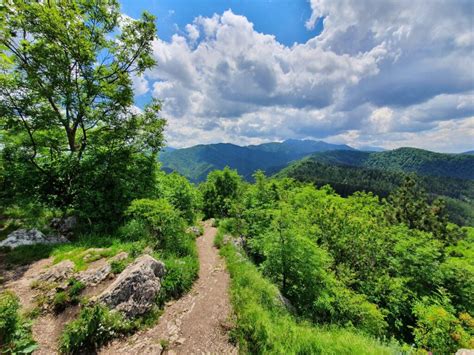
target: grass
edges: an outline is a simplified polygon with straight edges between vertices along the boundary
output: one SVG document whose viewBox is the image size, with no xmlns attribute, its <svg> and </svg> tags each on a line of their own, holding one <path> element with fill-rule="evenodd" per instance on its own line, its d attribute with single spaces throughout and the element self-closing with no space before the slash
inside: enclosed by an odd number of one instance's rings
<svg viewBox="0 0 474 355">
<path fill-rule="evenodd" d="M 78 237 L 75 241 L 65 244 L 48 245 L 44 244 L 40 244 L 25 246 L 21 246 L 11 250 L 5 251 L 5 260 L 8 267 L 12 267 L 20 265 L 26 265 L 51 256 L 54 258 L 53 262 L 58 263 L 64 260 L 71 260 L 75 265 L 76 271 L 84 270 L 92 262 L 102 258 L 110 258 L 123 251 L 127 252 L 131 257 L 135 257 L 140 254 L 147 245 L 146 241 L 125 241 L 121 238 L 112 236 L 91 234 L 87 234 Z"/>
<path fill-rule="evenodd" d="M 375 339 L 351 329 L 347 329 L 331 327 L 319 327 L 296 319 L 284 308 L 278 300 L 278 291 L 275 285 L 263 277 L 256 267 L 248 259 L 237 253 L 232 245 L 222 245 L 223 233 L 220 232 L 216 238 L 216 244 L 221 247 L 221 254 L 225 257 L 231 278 L 231 298 L 236 318 L 236 326 L 232 331 L 232 338 L 239 343 L 241 351 L 256 354 L 393 354 L 401 352 L 396 345 L 385 345 Z"/>
</svg>

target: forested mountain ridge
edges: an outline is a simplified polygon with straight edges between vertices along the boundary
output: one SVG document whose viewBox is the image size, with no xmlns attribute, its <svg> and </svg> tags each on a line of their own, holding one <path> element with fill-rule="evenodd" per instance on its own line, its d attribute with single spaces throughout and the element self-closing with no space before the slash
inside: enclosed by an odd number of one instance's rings
<svg viewBox="0 0 474 355">
<path fill-rule="evenodd" d="M 375 152 L 355 151 L 335 151 L 313 154 L 309 159 L 323 163 L 361 167 L 380 170 L 410 173 L 412 172 L 421 175 L 447 177 L 465 179 L 474 179 L 474 156 L 466 154 L 453 154 L 437 153 L 425 150 L 413 148 L 399 148 L 391 151 Z"/>
<path fill-rule="evenodd" d="M 346 145 L 340 145 L 330 144 L 322 141 L 302 140 L 287 140 L 283 142 L 275 142 L 258 145 L 241 146 L 225 143 L 199 145 L 183 149 L 169 150 L 162 152 L 160 158 L 165 171 L 176 171 L 195 182 L 200 182 L 204 180 L 209 172 L 227 166 L 237 170 L 246 180 L 250 180 L 253 173 L 257 170 L 264 170 L 268 174 L 276 173 L 287 166 L 291 162 L 311 155 L 311 159 L 322 163 L 360 167 L 388 171 L 408 173 L 416 173 L 420 175 L 457 178 L 464 179 L 474 179 L 474 156 L 467 154 L 451 154 L 437 153 L 425 150 L 413 148 L 400 148 L 389 151 L 360 151 Z"/>
<path fill-rule="evenodd" d="M 162 152 L 160 157 L 164 170 L 171 171 L 176 171 L 195 182 L 199 182 L 204 180 L 209 172 L 218 169 L 222 169 L 227 166 L 238 170 L 240 174 L 248 180 L 255 171 L 260 169 L 267 171 L 278 171 L 292 161 L 296 160 L 315 152 L 335 150 L 352 150 L 354 149 L 346 145 L 336 145 L 320 141 L 304 140 L 287 140 L 283 142 L 275 142 L 258 145 L 242 146 L 227 143 L 223 143 L 204 145 L 198 145 L 188 148 Z"/>
<path fill-rule="evenodd" d="M 474 225 L 474 180 L 443 176 L 434 176 L 424 175 L 418 172 L 402 171 L 396 164 L 394 169 L 388 161 L 385 169 L 376 167 L 384 160 L 377 157 L 371 162 L 372 156 L 380 153 L 370 153 L 355 151 L 346 152 L 336 151 L 323 154 L 314 154 L 291 164 L 274 175 L 279 178 L 289 177 L 301 182 L 310 182 L 318 186 L 329 184 L 342 196 L 348 196 L 357 191 L 370 191 L 384 198 L 402 184 L 407 175 L 414 175 L 422 188 L 433 198 L 441 197 L 445 200 L 451 220 L 459 225 Z M 448 169 L 444 172 L 449 173 Z"/>
</svg>

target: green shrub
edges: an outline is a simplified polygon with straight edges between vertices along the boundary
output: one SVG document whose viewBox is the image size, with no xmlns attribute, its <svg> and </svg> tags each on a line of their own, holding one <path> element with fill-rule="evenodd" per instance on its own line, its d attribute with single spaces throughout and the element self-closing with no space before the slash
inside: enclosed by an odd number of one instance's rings
<svg viewBox="0 0 474 355">
<path fill-rule="evenodd" d="M 122 226 L 118 229 L 118 233 L 123 240 L 134 241 L 145 239 L 149 238 L 149 232 L 145 224 L 142 220 L 132 219 L 129 220 Z"/>
<path fill-rule="evenodd" d="M 34 351 L 37 347 L 32 337 L 30 326 L 19 314 L 20 304 L 16 295 L 9 291 L 0 292 L 0 353 L 5 354 L 13 353 L 11 354 L 19 353 L 28 354 Z"/>
<path fill-rule="evenodd" d="M 73 299 L 79 296 L 80 293 L 84 290 L 86 286 L 83 282 L 79 281 L 76 279 L 73 278 L 69 280 L 68 287 L 68 295 L 69 295 L 71 299 Z"/>
<path fill-rule="evenodd" d="M 119 274 L 125 269 L 129 262 L 129 260 L 115 260 L 110 263 L 111 268 L 111 272 L 116 275 Z"/>
<path fill-rule="evenodd" d="M 328 328 L 313 326 L 306 322 L 299 322 L 283 307 L 278 298 L 278 291 L 276 287 L 261 275 L 257 268 L 244 258 L 236 253 L 232 245 L 227 245 L 221 249 L 221 254 L 226 258 L 227 266 L 231 276 L 231 299 L 235 313 L 236 321 L 236 326 L 232 331 L 232 336 L 239 343 L 241 351 L 253 354 L 396 354 L 399 349 L 394 345 L 390 346 L 382 344 L 376 340 L 364 334 L 360 334 L 353 330 L 349 330 L 333 327 Z"/>
<path fill-rule="evenodd" d="M 158 176 L 157 183 L 160 197 L 164 198 L 172 204 L 176 209 L 180 211 L 181 216 L 185 219 L 188 224 L 193 224 L 197 217 L 201 197 L 198 190 L 184 177 L 176 173 L 167 174 L 163 173 Z"/>
<path fill-rule="evenodd" d="M 149 229 L 150 234 L 154 237 L 155 247 L 164 251 L 173 253 L 182 256 L 188 255 L 190 251 L 189 237 L 185 232 L 185 223 L 179 212 L 167 201 L 163 199 L 151 200 L 153 199 L 141 199 L 139 200 L 134 200 L 127 211 L 128 215 L 135 219 L 143 221 Z"/>
<path fill-rule="evenodd" d="M 53 305 L 54 311 L 58 313 L 64 311 L 67 306 L 69 302 L 69 298 L 68 294 L 64 291 L 58 291 L 55 295 L 53 299 Z"/>
<path fill-rule="evenodd" d="M 463 313 L 457 318 L 454 313 L 454 309 L 445 295 L 442 293 L 437 297 L 426 297 L 416 303 L 414 307 L 413 312 L 417 318 L 416 326 L 414 330 L 415 342 L 419 347 L 437 354 L 443 354 L 454 353 L 460 348 L 470 348 L 474 347 L 474 319 L 467 313 Z"/>
<path fill-rule="evenodd" d="M 199 269 L 199 263 L 196 254 L 179 258 L 171 256 L 163 259 L 166 267 L 166 273 L 161 283 L 161 288 L 159 296 L 159 304 L 162 305 L 169 300 L 178 298 L 191 289 L 192 286 L 198 275 Z"/>
<path fill-rule="evenodd" d="M 79 301 L 79 296 L 82 291 L 86 287 L 85 284 L 73 278 L 69 280 L 67 289 L 58 291 L 55 295 L 53 299 L 52 304 L 54 311 L 58 313 L 64 311 L 69 304 L 77 304 Z"/>
<path fill-rule="evenodd" d="M 70 354 L 75 354 L 93 352 L 112 339 L 121 334 L 126 334 L 134 330 L 134 324 L 125 320 L 121 313 L 110 311 L 107 307 L 100 305 L 93 305 L 95 306 L 83 308 L 77 318 L 68 324 L 66 326 L 60 339 L 60 344 L 59 348 L 61 353 Z"/>
</svg>

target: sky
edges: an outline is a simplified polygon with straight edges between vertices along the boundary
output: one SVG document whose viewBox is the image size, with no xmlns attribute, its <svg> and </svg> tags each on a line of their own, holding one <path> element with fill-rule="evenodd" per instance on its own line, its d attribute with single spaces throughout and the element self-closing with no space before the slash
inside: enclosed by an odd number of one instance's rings
<svg viewBox="0 0 474 355">
<path fill-rule="evenodd" d="M 157 16 L 158 37 L 153 44 L 153 55 L 157 63 L 156 67 L 133 79 L 137 106 L 142 108 L 153 96 L 163 100 L 162 116 L 167 119 L 166 137 L 169 145 L 177 148 L 209 143 L 226 142 L 243 145 L 290 139 L 313 139 L 348 144 L 354 147 L 373 146 L 389 149 L 409 146 L 444 152 L 460 152 L 474 149 L 474 1 L 468 0 L 241 0 L 121 0 L 122 13 L 137 19 L 144 10 Z"/>
</svg>

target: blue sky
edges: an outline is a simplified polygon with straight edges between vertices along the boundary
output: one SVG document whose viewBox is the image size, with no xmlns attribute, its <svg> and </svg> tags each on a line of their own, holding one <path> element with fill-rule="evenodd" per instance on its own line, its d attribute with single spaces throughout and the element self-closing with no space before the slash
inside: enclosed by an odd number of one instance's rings
<svg viewBox="0 0 474 355">
<path fill-rule="evenodd" d="M 318 0 L 168 1 L 122 0 L 122 13 L 137 19 L 144 10 L 157 16 L 158 39 L 152 44 L 157 67 L 134 79 L 137 106 L 142 107 L 153 96 L 163 100 L 163 115 L 168 121 L 166 135 L 170 145 L 180 147 L 202 143 L 229 142 L 243 145 L 288 139 L 317 139 L 356 146 L 381 146 L 387 148 L 411 146 L 446 152 L 457 152 L 474 149 L 474 2 L 467 0 L 358 0 Z"/>
<path fill-rule="evenodd" d="M 245 15 L 255 26 L 256 31 L 275 35 L 277 40 L 281 43 L 290 46 L 295 42 L 303 43 L 321 32 L 323 22 L 319 21 L 317 26 L 311 30 L 305 29 L 305 22 L 311 17 L 311 9 L 307 0 L 234 0 L 230 1 L 218 0 L 167 0 L 163 1 L 157 0 L 121 0 L 123 13 L 136 18 L 145 10 L 153 14 L 157 17 L 158 36 L 169 42 L 172 35 L 184 31 L 186 25 L 192 22 L 196 16 L 210 17 L 215 13 L 220 14 L 229 9 L 238 14 Z"/>
</svg>

